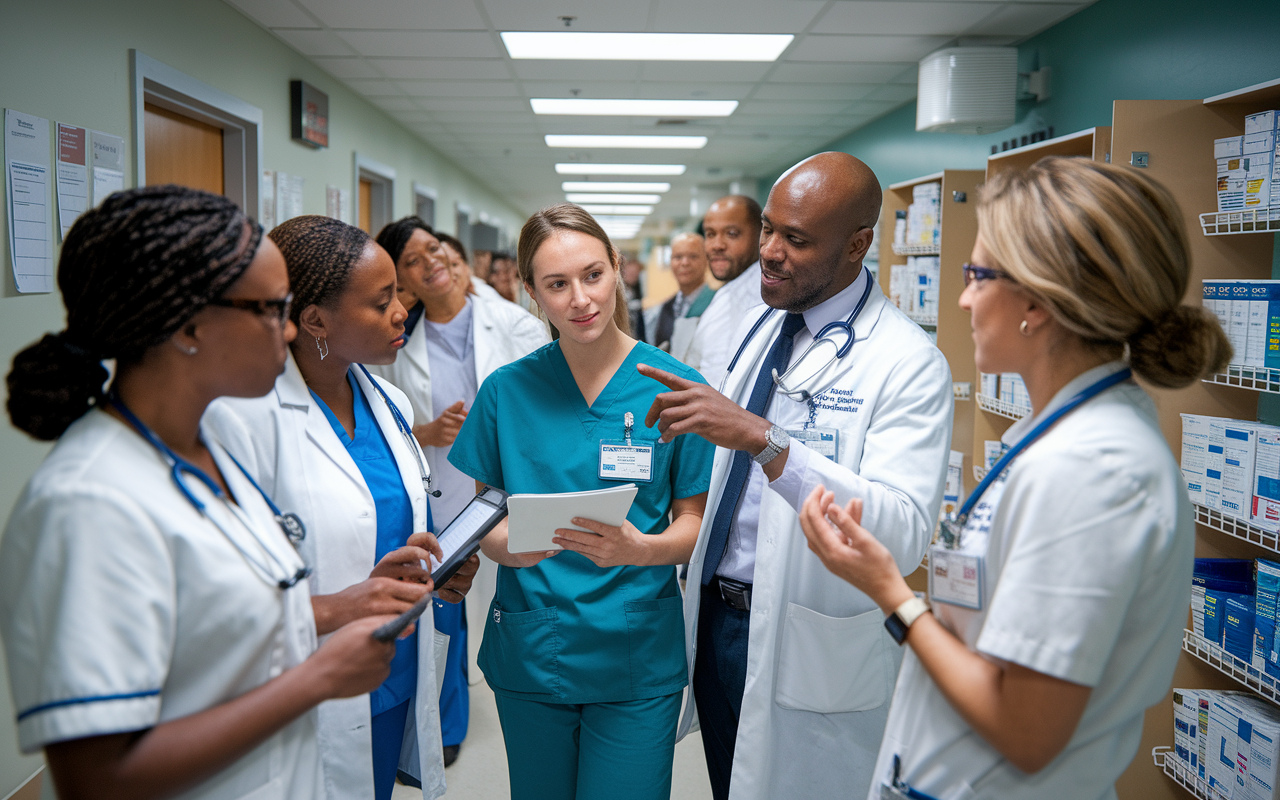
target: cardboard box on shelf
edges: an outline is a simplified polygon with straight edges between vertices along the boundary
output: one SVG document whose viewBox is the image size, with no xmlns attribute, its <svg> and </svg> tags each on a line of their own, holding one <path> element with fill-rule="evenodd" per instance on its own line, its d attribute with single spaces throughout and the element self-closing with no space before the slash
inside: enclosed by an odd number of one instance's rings
<svg viewBox="0 0 1280 800">
<path fill-rule="evenodd" d="M 1228 157 L 1217 158 L 1217 183 L 1216 187 L 1219 212 L 1242 210 L 1244 206 L 1244 200 L 1246 173 L 1244 166 L 1244 158 L 1240 155 Z"/>
</svg>

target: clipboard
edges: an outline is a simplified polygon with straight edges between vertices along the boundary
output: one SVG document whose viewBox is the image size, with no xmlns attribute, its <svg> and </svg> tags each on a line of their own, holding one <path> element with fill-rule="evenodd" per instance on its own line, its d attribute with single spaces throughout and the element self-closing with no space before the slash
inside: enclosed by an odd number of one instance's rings
<svg viewBox="0 0 1280 800">
<path fill-rule="evenodd" d="M 479 550 L 481 541 L 508 513 L 507 506 L 508 494 L 494 487 L 486 485 L 443 530 L 437 537 L 444 556 L 443 562 L 431 556 L 432 582 L 437 588 L 445 584 Z M 398 617 L 375 630 L 371 636 L 379 641 L 388 642 L 399 637 L 409 625 L 423 614 L 434 598 L 434 593 L 430 593 Z"/>
<path fill-rule="evenodd" d="M 512 494 L 507 501 L 510 517 L 508 528 L 508 550 L 512 553 L 537 552 L 563 549 L 551 541 L 557 528 L 587 530 L 571 523 L 574 517 L 592 519 L 609 525 L 620 526 L 625 520 L 638 490 L 636 484 L 628 483 L 599 490 L 549 494 Z"/>
</svg>

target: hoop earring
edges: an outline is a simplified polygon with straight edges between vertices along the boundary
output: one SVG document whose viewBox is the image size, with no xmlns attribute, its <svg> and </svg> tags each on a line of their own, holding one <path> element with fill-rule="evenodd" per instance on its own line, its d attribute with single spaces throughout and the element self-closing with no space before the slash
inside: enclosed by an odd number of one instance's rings
<svg viewBox="0 0 1280 800">
<path fill-rule="evenodd" d="M 1028 331 L 1028 321 L 1024 319 L 1020 325 L 1020 331 L 1023 336 L 1030 336 L 1030 333 Z"/>
<path fill-rule="evenodd" d="M 323 361 L 329 353 L 329 349 L 327 343 L 327 337 L 322 340 L 321 337 L 315 337 L 316 346 L 320 354 L 320 359 Z M 321 345 L 323 340 L 323 346 Z"/>
</svg>

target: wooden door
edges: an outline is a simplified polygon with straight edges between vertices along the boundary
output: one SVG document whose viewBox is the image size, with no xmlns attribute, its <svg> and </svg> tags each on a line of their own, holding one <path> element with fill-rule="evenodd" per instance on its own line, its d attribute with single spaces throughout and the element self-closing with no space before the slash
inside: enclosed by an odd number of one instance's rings
<svg viewBox="0 0 1280 800">
<path fill-rule="evenodd" d="M 145 104 L 145 164 L 147 185 L 176 184 L 220 194 L 224 194 L 223 131 L 219 128 L 151 104 Z"/>
<path fill-rule="evenodd" d="M 371 210 L 373 190 L 373 185 L 371 181 L 361 177 L 359 181 L 358 214 L 358 227 L 367 233 L 371 233 L 372 221 Z"/>
</svg>

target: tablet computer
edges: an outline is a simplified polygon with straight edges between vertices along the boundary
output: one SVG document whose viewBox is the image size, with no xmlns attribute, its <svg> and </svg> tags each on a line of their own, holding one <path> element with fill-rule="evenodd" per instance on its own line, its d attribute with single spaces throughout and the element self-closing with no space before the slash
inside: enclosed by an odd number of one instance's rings
<svg viewBox="0 0 1280 800">
<path fill-rule="evenodd" d="M 431 556 L 432 583 L 437 588 L 442 586 L 480 549 L 480 542 L 507 514 L 507 493 L 487 484 L 437 536 L 444 557 L 442 561 Z M 392 621 L 378 628 L 373 634 L 374 638 L 384 642 L 394 640 L 415 620 L 423 614 L 433 598 L 433 594 L 428 594 L 411 608 Z"/>
</svg>

